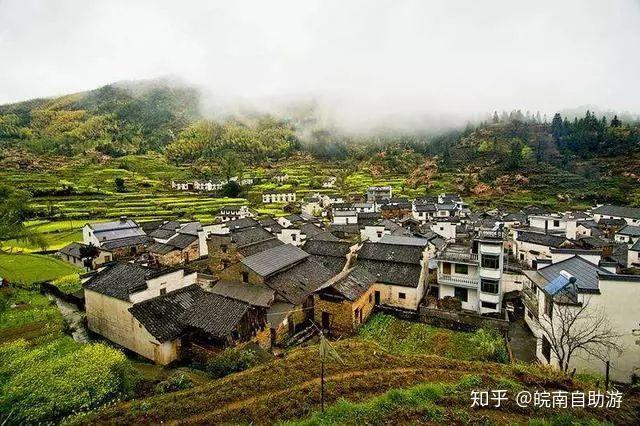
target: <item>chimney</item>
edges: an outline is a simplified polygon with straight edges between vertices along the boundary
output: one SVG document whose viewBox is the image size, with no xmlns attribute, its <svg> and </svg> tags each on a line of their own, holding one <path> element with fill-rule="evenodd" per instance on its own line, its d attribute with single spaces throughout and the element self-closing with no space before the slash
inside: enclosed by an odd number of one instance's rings
<svg viewBox="0 0 640 426">
<path fill-rule="evenodd" d="M 127 216 L 121 216 L 120 218 L 120 222 L 123 223 L 127 221 Z"/>
</svg>

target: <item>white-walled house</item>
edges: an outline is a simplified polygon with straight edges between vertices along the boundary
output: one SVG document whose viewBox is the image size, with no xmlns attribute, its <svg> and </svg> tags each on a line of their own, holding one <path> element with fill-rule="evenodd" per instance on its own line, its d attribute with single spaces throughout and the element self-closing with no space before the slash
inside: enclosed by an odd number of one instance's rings
<svg viewBox="0 0 640 426">
<path fill-rule="evenodd" d="M 517 229 L 513 231 L 514 239 L 512 246 L 513 254 L 518 261 L 530 267 L 535 268 L 536 262 L 547 259 L 551 259 L 551 248 L 560 248 L 568 244 L 568 240 L 564 236 L 554 235 L 543 233 L 533 232 Z"/>
<path fill-rule="evenodd" d="M 456 237 L 456 232 L 458 223 L 453 221 L 445 220 L 436 220 L 430 224 L 430 230 L 436 233 L 441 236 L 448 241 L 455 241 Z"/>
<path fill-rule="evenodd" d="M 609 205 L 600 205 L 591 211 L 595 221 L 598 222 L 602 219 L 623 219 L 630 225 L 640 225 L 640 208 Z"/>
<path fill-rule="evenodd" d="M 626 225 L 626 226 L 617 231 L 614 237 L 615 241 L 621 243 L 626 243 L 629 247 L 633 246 L 636 242 L 640 240 L 640 226 Z"/>
<path fill-rule="evenodd" d="M 533 271 L 525 271 L 526 278 L 523 299 L 525 306 L 525 321 L 537 339 L 536 356 L 540 362 L 558 367 L 558 360 L 552 349 L 553 338 L 548 335 L 549 330 L 559 327 L 557 319 L 561 310 L 579 309 L 586 304 L 585 312 L 576 319 L 576 328 L 580 329 L 583 324 L 588 325 L 589 317 L 597 318 L 602 314 L 617 335 L 621 336 L 614 340 L 623 350 L 619 353 L 611 353 L 608 358 L 611 363 L 610 377 L 615 381 L 630 382 L 632 374 L 636 374 L 640 361 L 640 348 L 633 330 L 638 329 L 637 313 L 640 302 L 640 276 L 617 275 L 588 261 L 582 256 L 576 255 Z M 605 362 L 583 350 L 578 350 L 571 358 L 568 370 L 572 371 L 605 374 Z M 543 329 L 537 324 L 545 324 Z"/>
<path fill-rule="evenodd" d="M 530 215 L 528 219 L 529 224 L 532 228 L 536 228 L 550 233 L 562 231 L 566 231 L 567 225 L 565 218 L 561 215 L 557 214 L 551 215 Z"/>
<path fill-rule="evenodd" d="M 116 221 L 89 224 L 89 223 L 85 224 L 83 228 L 83 243 L 87 245 L 91 244 L 97 247 L 101 247 L 105 242 L 118 239 L 139 236 L 145 236 L 146 234 L 135 221 L 123 217 Z"/>
<path fill-rule="evenodd" d="M 358 224 L 358 213 L 354 210 L 348 210 L 346 211 L 333 211 L 333 217 L 332 224 L 340 225 L 349 224 Z"/>
<path fill-rule="evenodd" d="M 435 259 L 438 264 L 437 281 L 439 289 L 439 298 L 452 297 L 460 300 L 463 309 L 483 314 L 500 312 L 502 308 L 503 280 L 503 266 L 504 262 L 503 247 L 503 230 L 480 230 L 473 245 L 448 245 L 436 255 Z"/>
<path fill-rule="evenodd" d="M 627 266 L 630 267 L 640 268 L 640 240 L 638 240 L 633 246 L 628 249 L 627 256 L 628 254 L 627 262 Z"/>
<path fill-rule="evenodd" d="M 276 190 L 274 191 L 267 191 L 262 194 L 262 199 L 263 203 L 267 204 L 272 203 L 288 203 L 296 201 L 296 193 L 292 190 Z"/>
<path fill-rule="evenodd" d="M 180 344 L 179 339 L 160 342 L 128 310 L 137 303 L 190 287 L 189 293 L 199 293 L 196 283 L 197 273 L 187 274 L 183 269 L 165 272 L 131 263 L 117 262 L 106 267 L 83 284 L 88 327 L 92 331 L 157 363 L 165 365 L 178 358 Z"/>
</svg>

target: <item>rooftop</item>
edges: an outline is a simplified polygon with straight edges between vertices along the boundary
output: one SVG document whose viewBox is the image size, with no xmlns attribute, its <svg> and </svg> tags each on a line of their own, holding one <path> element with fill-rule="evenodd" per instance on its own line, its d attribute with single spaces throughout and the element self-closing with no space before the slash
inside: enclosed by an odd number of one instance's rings
<svg viewBox="0 0 640 426">
<path fill-rule="evenodd" d="M 285 244 L 242 259 L 241 262 L 246 266 L 258 274 L 265 277 L 273 274 L 297 263 L 309 256 L 309 254 L 299 248 L 289 244 Z"/>
</svg>

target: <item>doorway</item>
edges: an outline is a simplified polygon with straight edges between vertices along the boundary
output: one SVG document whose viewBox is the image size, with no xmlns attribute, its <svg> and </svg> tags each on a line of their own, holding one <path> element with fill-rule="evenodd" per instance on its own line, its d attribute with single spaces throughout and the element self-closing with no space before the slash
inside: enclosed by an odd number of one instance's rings
<svg viewBox="0 0 640 426">
<path fill-rule="evenodd" d="M 374 294 L 374 299 L 375 305 L 379 305 L 380 303 L 380 291 L 378 291 L 376 290 Z"/>
<path fill-rule="evenodd" d="M 322 312 L 322 319 L 321 317 L 322 323 L 322 328 L 326 330 L 329 330 L 330 328 L 330 314 L 327 312 Z"/>
</svg>

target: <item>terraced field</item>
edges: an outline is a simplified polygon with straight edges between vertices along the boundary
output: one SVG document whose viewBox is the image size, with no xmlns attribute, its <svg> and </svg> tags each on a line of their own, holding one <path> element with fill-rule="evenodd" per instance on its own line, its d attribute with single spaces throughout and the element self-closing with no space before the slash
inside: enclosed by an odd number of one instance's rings
<svg viewBox="0 0 640 426">
<path fill-rule="evenodd" d="M 163 422 L 178 424 L 269 424 L 311 417 L 309 424 L 410 424 L 423 421 L 434 406 L 443 419 L 447 416 L 456 424 L 485 424 L 490 423 L 527 422 L 530 417 L 550 418 L 563 413 L 581 419 L 604 419 L 626 425 L 636 418 L 629 400 L 623 409 L 588 412 L 584 410 L 532 410 L 517 407 L 514 403 L 500 409 L 470 410 L 470 389 L 508 388 L 512 391 L 520 389 L 575 390 L 587 389 L 588 385 L 557 372 L 540 367 L 454 360 L 432 355 L 397 356 L 387 353 L 378 345 L 355 338 L 340 341 L 333 344 L 343 362 L 333 361 L 327 364 L 326 376 L 325 401 L 329 407 L 327 416 L 313 415 L 320 410 L 319 369 L 316 345 L 295 349 L 280 359 L 188 390 L 122 403 L 73 419 L 71 423 L 156 424 Z M 430 405 L 404 406 L 400 397 L 405 388 L 411 394 L 417 386 L 433 386 L 441 388 Z M 378 401 L 388 393 L 394 393 L 388 404 L 380 406 Z"/>
</svg>

